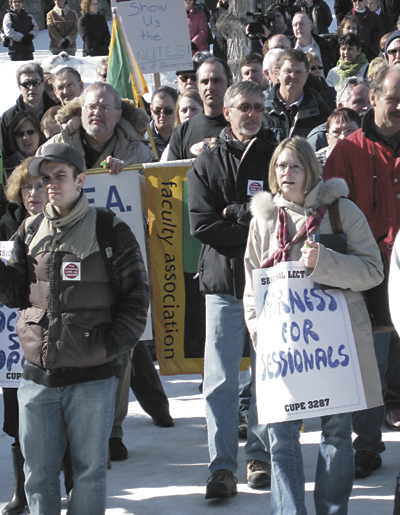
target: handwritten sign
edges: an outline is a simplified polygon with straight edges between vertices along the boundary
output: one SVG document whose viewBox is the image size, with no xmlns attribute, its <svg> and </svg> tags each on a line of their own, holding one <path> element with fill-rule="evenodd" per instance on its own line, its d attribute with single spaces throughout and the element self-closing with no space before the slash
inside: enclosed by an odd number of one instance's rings
<svg viewBox="0 0 400 515">
<path fill-rule="evenodd" d="M 112 0 L 112 7 L 116 7 L 125 33 L 142 73 L 150 73 L 174 71 L 181 69 L 192 69 L 192 55 L 187 16 L 183 0 Z"/>
<path fill-rule="evenodd" d="M 253 279 L 257 318 L 257 391 L 259 423 L 263 424 L 291 420 L 310 418 L 323 415 L 342 413 L 365 409 L 366 405 L 359 364 L 347 306 L 343 293 L 337 290 L 315 290 L 313 281 L 307 277 L 304 264 L 300 262 L 283 262 L 272 268 L 253 271 Z"/>
<path fill-rule="evenodd" d="M 22 349 L 17 336 L 16 330 L 16 326 L 19 316 L 16 309 L 10 309 L 0 303 L 0 387 L 18 387 L 22 375 L 24 358 Z M 11 254 L 13 243 L 12 241 L 0 242 L 0 258 L 7 262 Z"/>
</svg>

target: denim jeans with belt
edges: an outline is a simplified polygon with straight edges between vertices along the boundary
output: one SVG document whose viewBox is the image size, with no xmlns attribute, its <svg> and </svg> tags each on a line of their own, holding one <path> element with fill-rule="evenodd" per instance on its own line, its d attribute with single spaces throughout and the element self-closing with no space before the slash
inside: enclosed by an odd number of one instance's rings
<svg viewBox="0 0 400 515">
<path fill-rule="evenodd" d="M 246 327 L 244 317 L 243 302 L 228 294 L 207 294 L 206 299 L 206 338 L 204 368 L 204 385 L 203 389 L 206 405 L 206 413 L 210 461 L 209 468 L 212 473 L 220 469 L 228 469 L 235 473 L 237 469 L 238 437 L 238 416 L 239 368 L 246 340 Z M 249 420 L 256 420 L 252 413 L 257 407 L 253 401 L 249 413 Z M 248 431 L 253 432 L 249 421 Z"/>
<path fill-rule="evenodd" d="M 68 510 L 68 515 L 104 515 L 106 507 L 106 479 L 108 448 L 108 442 L 113 422 L 115 407 L 115 397 L 118 380 L 115 376 L 108 379 L 86 382 L 58 388 L 50 388 L 37 384 L 30 380 L 22 379 L 18 390 L 21 450 L 25 458 L 25 489 L 31 515 L 59 515 L 61 507 L 60 481 L 59 477 L 62 459 L 68 440 L 70 444 L 73 472 L 73 488 Z"/>
<path fill-rule="evenodd" d="M 348 503 L 352 488 L 354 475 L 354 458 L 351 435 L 352 429 L 352 417 L 351 413 L 341 414 L 321 417 L 322 432 L 316 471 L 314 499 L 317 515 L 347 515 Z M 271 515 L 306 515 L 304 496 L 305 482 L 300 437 L 301 420 L 269 424 L 268 429 L 270 438 L 272 475 L 271 490 Z"/>
</svg>

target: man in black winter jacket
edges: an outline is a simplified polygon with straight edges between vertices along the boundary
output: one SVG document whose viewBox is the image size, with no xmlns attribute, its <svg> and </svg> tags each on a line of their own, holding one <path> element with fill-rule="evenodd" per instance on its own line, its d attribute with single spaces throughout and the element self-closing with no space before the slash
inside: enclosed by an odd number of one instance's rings
<svg viewBox="0 0 400 515">
<path fill-rule="evenodd" d="M 4 112 L 1 118 L 1 145 L 3 161 L 12 155 L 14 152 L 11 148 L 9 137 L 9 128 L 11 121 L 17 112 L 25 110 L 31 111 L 41 119 L 44 113 L 51 107 L 56 104 L 47 94 L 44 90 L 44 73 L 42 68 L 38 63 L 30 62 L 21 66 L 17 69 L 16 76 L 19 89 L 21 93 L 17 100 L 16 104 Z"/>
<path fill-rule="evenodd" d="M 273 131 L 277 139 L 281 141 L 290 136 L 298 135 L 306 138 L 313 128 L 325 122 L 333 110 L 324 102 L 318 92 L 305 85 L 309 74 L 309 63 L 305 54 L 302 50 L 289 49 L 283 54 L 278 63 L 279 72 L 279 82 L 270 90 L 265 104 L 266 112 L 264 123 Z"/>
<path fill-rule="evenodd" d="M 238 441 L 237 421 L 238 417 L 238 374 L 247 334 L 243 313 L 244 269 L 243 261 L 251 215 L 250 200 L 257 191 L 268 190 L 268 165 L 276 143 L 271 131 L 262 128 L 264 105 L 264 95 L 259 85 L 249 81 L 243 81 L 230 87 L 225 94 L 223 113 L 230 125 L 223 129 L 219 137 L 209 143 L 193 164 L 187 175 L 191 232 L 203 245 L 199 261 L 199 274 L 200 288 L 206 299 L 206 331 L 204 387 L 210 459 L 209 468 L 212 474 L 207 484 L 206 499 L 230 497 L 237 493 L 236 480 Z M 270 471 L 268 447 L 265 426 L 258 426 L 254 401 L 249 410 L 248 434 L 257 430 L 258 439 L 264 444 L 255 455 L 249 439 L 246 446 L 248 484 L 254 488 L 270 485 Z M 254 351 L 252 355 L 254 367 Z"/>
</svg>

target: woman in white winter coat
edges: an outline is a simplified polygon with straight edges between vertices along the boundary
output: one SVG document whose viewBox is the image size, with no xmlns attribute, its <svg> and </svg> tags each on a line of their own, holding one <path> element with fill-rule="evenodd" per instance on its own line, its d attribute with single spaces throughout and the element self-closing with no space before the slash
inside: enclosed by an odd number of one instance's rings
<svg viewBox="0 0 400 515">
<path fill-rule="evenodd" d="M 295 137 L 284 140 L 276 149 L 270 162 L 269 177 L 271 193 L 265 192 L 255 195 L 252 202 L 252 219 L 245 258 L 246 282 L 244 297 L 245 316 L 255 349 L 257 344 L 257 328 L 252 277 L 252 270 L 260 268 L 271 258 L 270 266 L 282 260 L 303 261 L 311 278 L 318 283 L 342 289 L 348 306 L 368 409 L 382 404 L 380 380 L 375 356 L 369 315 L 361 292 L 379 284 L 383 278 L 383 269 L 379 251 L 363 213 L 347 198 L 348 189 L 343 179 L 332 179 L 324 183 L 320 177 L 319 164 L 311 147 L 304 138 Z M 352 429 L 352 413 L 321 416 L 322 433 L 317 466 L 314 497 L 317 515 L 346 514 L 354 476 L 354 454 L 351 435 Z M 271 514 L 288 513 L 306 515 L 304 499 L 304 474 L 299 436 L 302 420 L 268 424 L 271 452 L 272 482 L 271 491 Z M 315 212 L 319 207 L 322 219 L 314 232 L 322 234 L 332 234 L 328 207 L 325 212 L 323 206 L 330 206 L 337 198 L 342 231 L 346 234 L 347 254 L 341 254 L 312 241 L 305 242 L 307 233 L 280 258 L 283 245 L 294 238 L 309 217 L 316 218 Z"/>
</svg>

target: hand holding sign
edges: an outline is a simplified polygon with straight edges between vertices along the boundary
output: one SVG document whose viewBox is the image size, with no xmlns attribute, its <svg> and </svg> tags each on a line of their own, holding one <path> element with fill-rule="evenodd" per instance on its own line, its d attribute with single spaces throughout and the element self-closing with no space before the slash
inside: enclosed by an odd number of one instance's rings
<svg viewBox="0 0 400 515">
<path fill-rule="evenodd" d="M 307 268 L 314 269 L 318 260 L 319 244 L 314 242 L 310 240 L 307 240 L 301 249 L 302 256 L 302 260 Z"/>
</svg>

